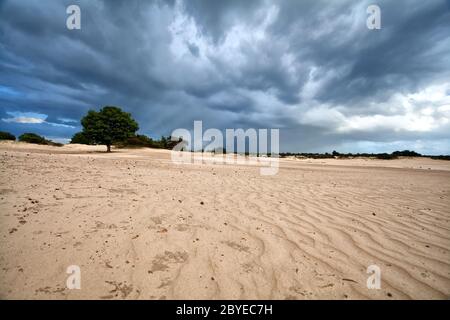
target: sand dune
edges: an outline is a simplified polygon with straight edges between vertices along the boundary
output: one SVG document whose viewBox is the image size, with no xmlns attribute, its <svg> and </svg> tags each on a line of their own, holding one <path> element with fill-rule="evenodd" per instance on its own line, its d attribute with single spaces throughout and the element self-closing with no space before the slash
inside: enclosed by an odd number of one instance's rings
<svg viewBox="0 0 450 320">
<path fill-rule="evenodd" d="M 105 147 L 76 146 L 52 147 L 15 143 L 0 143 L 0 220 L 0 297 L 6 299 L 278 299 L 449 299 L 450 292 L 450 162 L 427 159 L 373 160 L 281 160 L 279 173 L 274 176 L 261 176 L 258 167 L 241 165 L 175 165 L 170 160 L 170 152 L 162 150 L 117 150 L 111 154 L 102 153 Z M 77 264 L 81 269 L 81 290 L 66 289 L 66 267 Z M 366 288 L 367 267 L 374 264 L 381 268 L 381 290 Z"/>
</svg>

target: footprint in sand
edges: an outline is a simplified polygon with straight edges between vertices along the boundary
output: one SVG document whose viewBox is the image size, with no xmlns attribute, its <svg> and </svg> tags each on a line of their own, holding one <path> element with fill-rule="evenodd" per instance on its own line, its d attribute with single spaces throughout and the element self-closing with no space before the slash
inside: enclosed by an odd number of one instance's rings
<svg viewBox="0 0 450 320">
<path fill-rule="evenodd" d="M 110 295 L 99 297 L 102 299 L 111 299 L 115 297 L 118 297 L 120 293 L 122 299 L 124 299 L 129 295 L 131 294 L 133 290 L 133 286 L 126 283 L 126 281 L 124 282 L 108 281 L 104 281 L 108 284 L 109 284 L 114 287 L 113 289 L 108 292 L 112 295 Z"/>
<path fill-rule="evenodd" d="M 244 252 L 250 252 L 250 248 L 246 246 L 240 244 L 232 241 L 225 241 L 221 242 L 232 248 L 239 251 Z"/>
<path fill-rule="evenodd" d="M 158 271 L 165 271 L 169 269 L 169 265 L 167 264 L 180 263 L 184 263 L 188 258 L 189 257 L 187 253 L 179 251 L 175 252 L 165 251 L 164 254 L 157 255 L 153 261 L 152 260 L 152 265 L 150 270 L 148 271 L 151 273 Z"/>
</svg>

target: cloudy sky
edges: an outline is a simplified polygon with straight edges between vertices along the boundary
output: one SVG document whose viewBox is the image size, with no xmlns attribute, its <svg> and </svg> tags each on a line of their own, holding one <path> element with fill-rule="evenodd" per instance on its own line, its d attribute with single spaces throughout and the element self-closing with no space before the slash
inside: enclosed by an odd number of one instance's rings
<svg viewBox="0 0 450 320">
<path fill-rule="evenodd" d="M 0 130 L 15 133 L 34 132 L 56 140 L 68 139 L 80 129 L 79 119 L 90 109 L 97 109 L 105 105 L 116 105 L 131 113 L 140 123 L 140 132 L 155 137 L 169 134 L 176 128 L 192 129 L 194 120 L 203 120 L 203 128 L 280 128 L 280 151 L 321 152 L 336 150 L 343 152 L 389 152 L 400 149 L 410 149 L 429 154 L 450 154 L 450 0 L 359 1 L 355 0 L 316 1 L 223 0 L 147 1 L 66 1 L 0 0 Z M 66 7 L 75 3 L 81 8 L 81 30 L 68 30 L 66 26 Z M 366 25 L 367 7 L 376 3 L 381 9 L 381 30 L 369 30 Z"/>
</svg>

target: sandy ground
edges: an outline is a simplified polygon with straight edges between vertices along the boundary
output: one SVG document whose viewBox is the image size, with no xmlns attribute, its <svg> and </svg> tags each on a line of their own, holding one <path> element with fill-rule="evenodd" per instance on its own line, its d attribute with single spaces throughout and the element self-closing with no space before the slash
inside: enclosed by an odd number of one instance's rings
<svg viewBox="0 0 450 320">
<path fill-rule="evenodd" d="M 427 159 L 375 160 L 365 159 L 343 160 L 280 160 L 279 174 L 272 176 L 262 176 L 257 166 L 205 164 L 183 165 L 171 163 L 168 150 L 116 150 L 111 154 L 103 153 L 104 147 L 77 146 L 51 147 L 1 142 L 0 147 L 0 298 L 8 299 L 321 299 L 448 299 L 450 295 L 450 162 Z M 81 269 L 81 290 L 66 288 L 66 268 L 77 264 Z M 368 265 L 378 265 L 381 270 L 381 289 L 367 289 Z"/>
</svg>

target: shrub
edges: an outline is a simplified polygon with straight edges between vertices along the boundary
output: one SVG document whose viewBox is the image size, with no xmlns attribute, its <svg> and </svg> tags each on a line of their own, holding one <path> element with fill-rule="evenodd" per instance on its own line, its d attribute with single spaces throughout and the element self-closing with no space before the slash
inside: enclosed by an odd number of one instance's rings
<svg viewBox="0 0 450 320">
<path fill-rule="evenodd" d="M 37 144 L 46 144 L 46 142 L 47 140 L 43 137 L 33 133 L 25 133 L 19 136 L 19 141 L 24 142 L 32 143 Z"/>
<path fill-rule="evenodd" d="M 388 160 L 396 159 L 397 157 L 397 156 L 393 154 L 381 153 L 382 154 L 377 154 L 375 155 L 377 159 Z"/>
<path fill-rule="evenodd" d="M 430 156 L 431 159 L 440 160 L 448 160 L 446 161 L 450 160 L 450 155 L 440 155 L 436 156 Z"/>
<path fill-rule="evenodd" d="M 21 135 L 18 137 L 19 141 L 24 142 L 36 144 L 46 145 L 57 146 L 62 146 L 64 145 L 60 143 L 56 143 L 52 141 L 48 140 L 43 137 L 33 133 L 25 133 Z"/>
<path fill-rule="evenodd" d="M 173 142 L 171 136 L 162 136 L 160 140 L 154 140 L 148 136 L 142 135 L 136 135 L 126 139 L 126 140 L 122 142 L 116 143 L 116 147 L 121 148 L 136 148 L 143 147 L 152 148 L 167 149 L 171 150 L 179 143 L 183 141 L 181 138 L 176 139 Z"/>
<path fill-rule="evenodd" d="M 10 133 L 8 132 L 6 132 L 0 131 L 0 140 L 11 140 L 15 141 L 16 139 L 16 137 Z"/>
<path fill-rule="evenodd" d="M 162 136 L 160 141 L 157 141 L 157 142 L 160 147 L 160 148 L 172 150 L 177 144 L 183 141 L 181 137 L 179 138 L 175 138 L 175 140 L 173 142 L 171 136 L 164 137 L 166 136 Z"/>
<path fill-rule="evenodd" d="M 133 147 L 137 148 L 142 147 L 146 147 L 150 148 L 155 147 L 155 142 L 150 138 L 144 135 L 138 135 L 128 138 L 124 141 L 117 144 L 116 145 L 117 147 L 122 148 L 133 148 Z"/>
<path fill-rule="evenodd" d="M 421 157 L 421 154 L 418 153 L 414 151 L 406 150 L 402 150 L 404 151 L 396 151 L 392 153 L 393 155 L 397 156 L 414 157 Z"/>
</svg>

